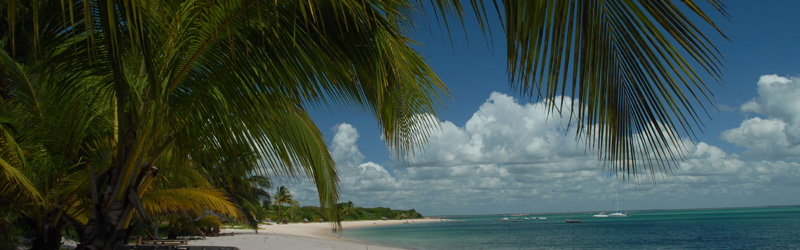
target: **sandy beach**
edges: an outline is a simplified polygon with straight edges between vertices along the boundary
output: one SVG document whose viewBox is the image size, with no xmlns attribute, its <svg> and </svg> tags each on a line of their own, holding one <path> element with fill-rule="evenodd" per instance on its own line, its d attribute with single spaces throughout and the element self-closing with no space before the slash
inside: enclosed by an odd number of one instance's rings
<svg viewBox="0 0 800 250">
<path fill-rule="evenodd" d="M 234 246 L 244 250 L 281 249 L 313 250 L 330 249 L 399 249 L 360 242 L 347 239 L 347 230 L 364 227 L 403 224 L 407 220 L 376 220 L 374 221 L 348 221 L 342 223 L 344 230 L 339 236 L 333 234 L 329 223 L 308 223 L 261 225 L 257 235 L 253 229 L 226 229 L 221 232 L 234 232 L 233 236 L 208 237 L 204 240 L 191 240 L 188 245 L 225 246 Z M 419 223 L 438 222 L 438 219 L 419 219 L 415 220 L 408 220 L 409 223 Z"/>
</svg>

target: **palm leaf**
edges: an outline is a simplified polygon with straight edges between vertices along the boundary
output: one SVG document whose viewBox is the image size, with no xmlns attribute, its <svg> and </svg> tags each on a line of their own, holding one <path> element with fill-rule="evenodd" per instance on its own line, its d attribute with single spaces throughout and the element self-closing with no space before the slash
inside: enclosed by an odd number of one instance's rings
<svg viewBox="0 0 800 250">
<path fill-rule="evenodd" d="M 569 94 L 577 99 L 576 110 L 561 103 L 550 103 L 550 110 L 570 110 L 566 114 L 578 120 L 579 131 L 585 134 L 586 142 L 599 150 L 603 162 L 624 177 L 637 173 L 636 166 L 643 166 L 664 171 L 677 166 L 677 160 L 682 159 L 682 135 L 695 138 L 695 129 L 702 126 L 700 110 L 705 111 L 703 103 L 711 101 L 711 92 L 702 76 L 692 68 L 701 67 L 708 77 L 719 82 L 721 62 L 719 53 L 707 37 L 670 1 L 503 1 L 510 76 L 518 91 L 524 95 L 550 99 Z M 683 1 L 688 7 L 713 28 L 719 30 L 709 17 L 691 1 Z M 711 0 L 713 6 L 725 14 L 721 3 Z"/>
<path fill-rule="evenodd" d="M 175 189 L 181 186 L 207 186 L 199 174 L 212 172 L 207 164 L 231 164 L 238 175 L 307 177 L 315 181 L 322 205 L 331 209 L 329 220 L 338 221 L 338 175 L 321 133 L 306 113 L 307 108 L 349 108 L 373 114 L 379 122 L 388 145 L 401 156 L 419 149 L 438 124 L 437 117 L 450 93 L 412 46 L 415 42 L 406 36 L 413 24 L 413 6 L 403 1 L 247 1 L 82 1 L 76 2 L 36 1 L 28 7 L 11 0 L 6 12 L 10 31 L 0 31 L 5 38 L 10 37 L 13 57 L 3 53 L 2 69 L 16 84 L 13 106 L 25 112 L 21 118 L 28 131 L 23 133 L 26 145 L 2 149 L 6 162 L 23 150 L 36 155 L 29 164 L 40 179 L 30 181 L 36 185 L 53 187 L 63 173 L 70 177 L 67 187 L 84 188 L 77 179 L 94 180 L 92 173 L 80 173 L 88 167 L 109 170 L 92 190 L 93 204 L 106 204 L 93 215 L 107 218 L 95 230 L 120 230 L 112 235 L 125 235 L 130 210 L 142 191 L 158 195 L 149 199 L 149 212 L 184 211 L 202 206 L 175 204 L 182 192 L 219 211 L 233 211 L 219 192 L 202 197 L 201 188 Z M 571 110 L 589 144 L 600 149 L 603 160 L 625 176 L 637 173 L 636 163 L 649 163 L 666 171 L 671 161 L 680 158 L 680 136 L 691 135 L 700 123 L 702 103 L 712 98 L 703 77 L 719 78 L 720 54 L 677 7 L 666 1 L 504 1 L 502 14 L 496 0 L 495 8 L 505 23 L 510 77 L 523 95 L 549 99 L 569 93 L 581 104 Z M 433 4 L 447 27 L 447 15 L 456 14 L 463 25 L 461 1 L 437 0 Z M 471 2 L 482 28 L 488 27 L 486 9 L 481 0 Z M 72 197 L 60 200 L 81 211 L 88 211 L 85 200 Z M 683 3 L 713 27 L 713 22 L 690 0 Z M 153 174 L 157 163 L 165 172 L 152 188 Z M 111 152 L 92 143 L 110 138 Z M 96 248 L 116 239 L 95 240 Z M 182 168 L 195 170 L 185 177 L 178 174 Z M 711 0 L 712 6 L 722 10 L 721 3 Z M 85 107 L 78 104 L 85 99 L 93 100 Z M 563 104 L 554 103 L 550 108 L 561 110 Z M 32 34 L 18 27 L 34 27 Z"/>
<path fill-rule="evenodd" d="M 23 173 L 0 157 L 0 166 L 2 169 L 2 173 L 6 180 L 10 183 L 14 183 L 21 190 L 27 195 L 34 200 L 41 200 L 42 197 L 33 184 Z"/>
<path fill-rule="evenodd" d="M 221 215 L 225 215 L 235 217 L 241 217 L 239 209 L 219 190 L 207 188 L 182 188 L 180 189 L 155 190 L 145 193 L 142 197 L 142 204 L 147 213 L 153 215 L 173 213 L 185 213 L 209 210 Z"/>
</svg>

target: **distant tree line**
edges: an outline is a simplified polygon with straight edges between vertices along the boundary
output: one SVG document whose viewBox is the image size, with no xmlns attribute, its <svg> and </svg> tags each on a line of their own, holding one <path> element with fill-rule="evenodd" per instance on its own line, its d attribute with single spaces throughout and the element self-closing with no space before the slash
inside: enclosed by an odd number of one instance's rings
<svg viewBox="0 0 800 250">
<path fill-rule="evenodd" d="M 298 202 L 293 199 L 290 191 L 283 186 L 278 188 L 276 193 L 262 202 L 262 206 L 265 211 L 263 220 L 269 219 L 276 222 L 283 222 L 284 218 L 288 222 L 303 222 L 307 221 L 312 222 L 327 221 L 328 219 L 323 213 L 322 209 L 318 206 L 300 206 Z M 340 213 L 340 219 L 344 221 L 365 220 L 394 219 L 413 219 L 424 218 L 421 214 L 414 209 L 406 210 L 393 209 L 386 207 L 365 208 L 356 206 L 352 201 L 342 203 L 337 203 Z"/>
<path fill-rule="evenodd" d="M 404 210 L 393 209 L 386 207 L 364 208 L 355 206 L 352 201 L 347 201 L 349 202 L 337 204 L 341 215 L 341 220 L 345 221 L 356 220 L 366 220 L 389 219 L 415 219 L 424 218 L 423 215 L 418 212 L 414 209 Z"/>
</svg>

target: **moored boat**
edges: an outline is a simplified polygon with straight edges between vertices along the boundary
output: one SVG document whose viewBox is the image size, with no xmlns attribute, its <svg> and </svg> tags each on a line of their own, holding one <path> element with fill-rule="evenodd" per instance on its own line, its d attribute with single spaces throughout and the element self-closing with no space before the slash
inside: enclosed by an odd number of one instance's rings
<svg viewBox="0 0 800 250">
<path fill-rule="evenodd" d="M 615 217 L 619 218 L 620 217 L 629 217 L 631 216 L 627 213 L 619 210 L 619 195 L 617 192 L 616 198 L 616 202 L 615 200 L 616 206 L 616 212 L 609 214 L 605 214 L 605 212 L 601 212 L 600 214 L 593 215 L 593 217 L 598 218 L 602 218 Z"/>
<path fill-rule="evenodd" d="M 630 215 L 623 211 L 616 211 L 618 212 L 612 213 L 607 215 L 607 217 L 629 217 Z"/>
</svg>

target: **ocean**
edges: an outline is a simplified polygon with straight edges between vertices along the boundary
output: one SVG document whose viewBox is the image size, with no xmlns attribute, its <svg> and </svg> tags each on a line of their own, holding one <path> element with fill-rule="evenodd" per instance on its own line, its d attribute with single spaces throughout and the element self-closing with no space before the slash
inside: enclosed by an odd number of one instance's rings
<svg viewBox="0 0 800 250">
<path fill-rule="evenodd" d="M 593 218 L 591 213 L 553 214 L 532 216 L 546 216 L 546 220 L 525 220 L 521 222 L 499 222 L 502 217 L 521 219 L 525 217 L 492 216 L 447 217 L 453 220 L 466 220 L 430 223 L 418 223 L 348 230 L 344 232 L 343 237 L 374 244 L 411 249 L 800 249 L 800 206 L 782 207 L 658 211 L 634 212 L 627 218 Z M 564 223 L 567 218 L 578 219 L 583 223 Z"/>
</svg>

